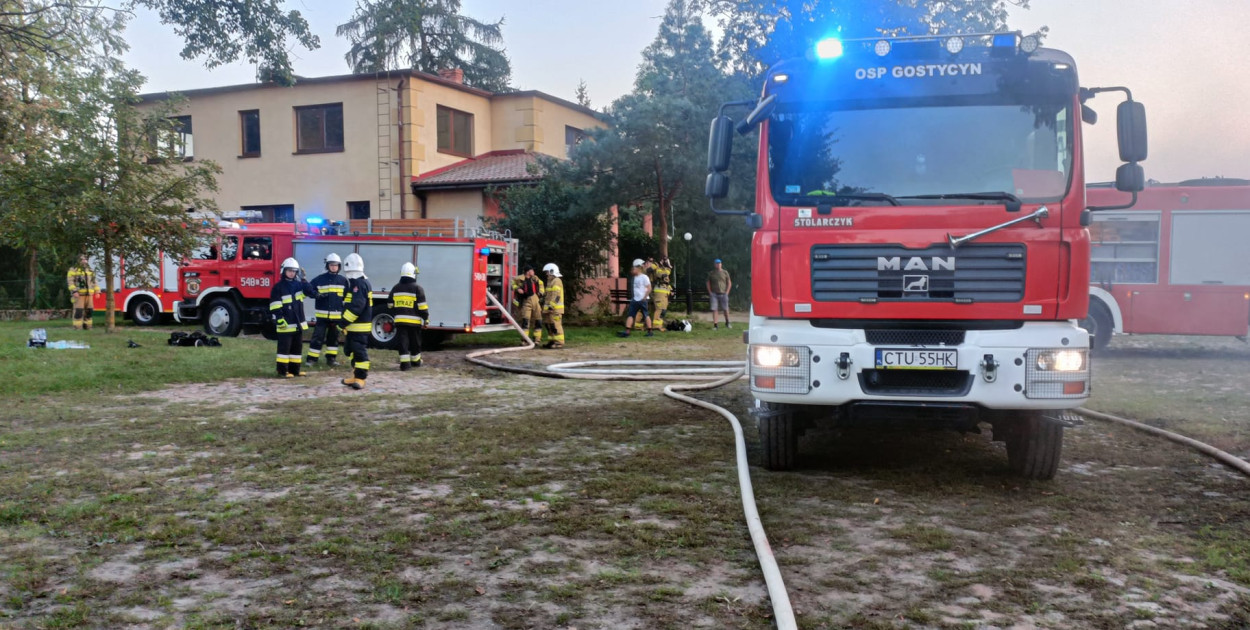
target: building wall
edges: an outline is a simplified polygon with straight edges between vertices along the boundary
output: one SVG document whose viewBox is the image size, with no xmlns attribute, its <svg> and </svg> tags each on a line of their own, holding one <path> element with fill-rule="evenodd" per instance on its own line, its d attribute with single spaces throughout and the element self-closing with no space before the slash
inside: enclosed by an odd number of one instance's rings
<svg viewBox="0 0 1250 630">
<path fill-rule="evenodd" d="M 470 226 L 480 225 L 480 218 L 484 214 L 483 191 L 479 190 L 470 190 L 466 191 L 432 191 L 426 194 L 427 200 L 427 218 L 434 219 L 441 219 L 460 218 Z"/>
</svg>

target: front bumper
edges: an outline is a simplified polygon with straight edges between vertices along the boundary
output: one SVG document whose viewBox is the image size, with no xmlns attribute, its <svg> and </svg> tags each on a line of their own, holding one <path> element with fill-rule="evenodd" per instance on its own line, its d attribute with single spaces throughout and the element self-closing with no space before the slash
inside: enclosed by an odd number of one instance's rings
<svg viewBox="0 0 1250 630">
<path fill-rule="evenodd" d="M 867 330 L 818 328 L 806 320 L 753 319 L 749 334 L 748 362 L 752 392 L 757 399 L 768 402 L 826 406 L 834 406 L 863 401 L 913 403 L 922 402 L 975 405 L 992 409 L 1062 409 L 1079 407 L 1089 399 L 1090 383 L 1088 333 L 1072 322 L 1029 322 L 1016 329 L 963 331 L 963 340 L 953 345 L 914 345 L 903 342 L 870 343 Z M 956 351 L 956 370 L 881 370 L 876 367 L 876 350 L 880 348 L 907 350 Z M 1083 358 L 1082 369 L 1067 372 L 1045 371 L 1037 368 L 1039 352 L 1074 351 Z M 793 351 L 786 354 L 786 360 L 796 365 L 778 368 L 759 367 L 754 359 L 756 346 L 779 346 Z"/>
</svg>

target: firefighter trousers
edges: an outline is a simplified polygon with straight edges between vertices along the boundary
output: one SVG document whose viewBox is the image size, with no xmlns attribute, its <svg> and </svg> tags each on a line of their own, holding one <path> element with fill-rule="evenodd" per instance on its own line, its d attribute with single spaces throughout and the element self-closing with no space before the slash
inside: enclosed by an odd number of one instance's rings
<svg viewBox="0 0 1250 630">
<path fill-rule="evenodd" d="M 653 293 L 654 307 L 652 311 L 653 323 L 652 328 L 663 330 L 665 326 L 664 319 L 667 314 L 670 295 L 666 292 L 657 291 Z"/>
<path fill-rule="evenodd" d="M 346 332 L 346 347 L 354 372 L 354 378 L 361 380 L 367 379 L 370 363 L 368 353 L 368 344 L 370 333 L 366 332 Z"/>
<path fill-rule="evenodd" d="M 544 315 L 544 325 L 547 329 L 550 335 L 550 341 L 554 347 L 563 347 L 565 339 L 564 330 L 562 324 L 562 313 L 553 312 L 549 312 Z"/>
<path fill-rule="evenodd" d="M 316 363 L 323 353 L 328 362 L 335 361 L 339 351 L 338 343 L 339 339 L 339 330 L 336 322 L 329 319 L 319 317 L 316 321 L 309 346 L 308 355 L 309 364 Z"/>
<path fill-rule="evenodd" d="M 519 322 L 533 341 L 537 343 L 541 341 L 543 332 L 542 328 L 544 321 L 539 296 L 533 295 L 521 302 L 519 316 Z"/>
<path fill-rule="evenodd" d="M 93 309 L 93 303 L 90 295 L 76 294 L 73 298 L 73 328 L 78 329 L 86 329 L 88 330 L 92 328 Z"/>
<path fill-rule="evenodd" d="M 411 366 L 419 364 L 421 360 L 422 344 L 422 330 L 421 326 L 402 324 L 396 324 L 399 347 L 399 361 L 401 369 L 406 369 Z"/>
<path fill-rule="evenodd" d="M 277 346 L 277 374 L 282 375 L 290 374 L 298 376 L 301 372 L 303 339 L 302 338 L 302 330 L 288 333 L 278 333 Z"/>
</svg>

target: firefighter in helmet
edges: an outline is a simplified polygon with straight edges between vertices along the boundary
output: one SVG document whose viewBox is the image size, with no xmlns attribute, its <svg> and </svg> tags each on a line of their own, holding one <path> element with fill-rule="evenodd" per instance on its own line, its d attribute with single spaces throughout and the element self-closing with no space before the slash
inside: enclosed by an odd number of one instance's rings
<svg viewBox="0 0 1250 630">
<path fill-rule="evenodd" d="M 419 271 L 414 264 L 407 262 L 401 266 L 401 278 L 391 291 L 388 306 L 393 315 L 397 330 L 399 345 L 399 362 L 401 371 L 407 371 L 413 367 L 420 367 L 422 363 L 421 352 L 421 332 L 428 321 L 428 307 L 423 288 L 415 281 Z"/>
<path fill-rule="evenodd" d="M 357 390 L 364 389 L 370 366 L 367 348 L 372 326 L 372 289 L 368 279 L 364 274 L 364 261 L 357 253 L 351 253 L 343 260 L 343 274 L 349 280 L 345 291 L 343 318 L 340 322 L 346 329 L 346 346 L 353 370 L 353 375 L 340 382 Z"/>
<path fill-rule="evenodd" d="M 673 267 L 669 258 L 665 255 L 654 268 L 652 280 L 653 284 L 652 296 L 654 307 L 652 312 L 654 317 L 652 329 L 666 330 L 664 320 L 666 316 L 672 291 Z"/>
<path fill-rule="evenodd" d="M 277 372 L 279 377 L 291 378 L 307 374 L 301 374 L 303 332 L 307 327 L 303 304 L 306 295 L 317 296 L 317 289 L 303 279 L 300 265 L 295 258 L 286 258 L 281 265 L 281 277 L 271 290 L 270 313 L 274 323 L 277 336 Z"/>
<path fill-rule="evenodd" d="M 93 310 L 93 297 L 98 291 L 96 280 L 93 272 L 86 257 L 81 257 L 78 265 L 69 269 L 67 275 L 68 290 L 71 297 L 73 312 L 72 328 L 88 330 L 92 328 Z"/>
<path fill-rule="evenodd" d="M 313 279 L 310 284 L 318 290 L 315 305 L 316 320 L 308 352 L 307 362 L 311 365 L 317 364 L 321 355 L 325 355 L 326 365 L 332 367 L 336 365 L 339 348 L 338 344 L 339 338 L 338 326 L 342 318 L 344 292 L 347 286 L 347 278 L 340 274 L 341 260 L 337 254 L 331 253 L 324 258 L 325 272 Z"/>
<path fill-rule="evenodd" d="M 547 278 L 546 287 L 543 300 L 543 322 L 550 336 L 548 342 L 543 347 L 548 349 L 564 347 L 565 336 L 562 324 L 562 318 L 564 311 L 564 295 L 561 274 L 557 265 L 553 263 L 549 263 L 542 268 Z"/>
<path fill-rule="evenodd" d="M 523 275 L 515 277 L 512 282 L 513 298 L 513 306 L 521 326 L 536 344 L 541 342 L 543 321 L 542 299 L 545 292 L 545 286 L 542 280 L 536 276 L 533 266 L 526 266 Z"/>
</svg>

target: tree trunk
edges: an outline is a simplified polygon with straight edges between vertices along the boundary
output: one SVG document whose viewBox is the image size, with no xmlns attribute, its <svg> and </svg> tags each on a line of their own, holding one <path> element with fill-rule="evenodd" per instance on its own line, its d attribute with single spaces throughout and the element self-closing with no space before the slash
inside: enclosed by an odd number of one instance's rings
<svg viewBox="0 0 1250 630">
<path fill-rule="evenodd" d="M 664 186 L 663 171 L 657 158 L 654 162 L 657 186 L 657 196 L 659 215 L 660 228 L 658 236 L 660 258 L 664 258 L 668 257 L 668 224 L 669 198 Z"/>
<path fill-rule="evenodd" d="M 105 327 L 106 333 L 111 333 L 115 332 L 115 301 L 114 288 L 112 280 L 115 271 L 114 266 L 113 248 L 106 244 L 103 249 L 104 257 L 104 276 L 103 283 L 105 288 L 106 300 L 106 320 Z"/>
<path fill-rule="evenodd" d="M 28 282 L 26 299 L 27 303 L 27 308 L 33 310 L 36 306 L 38 279 L 38 252 L 37 248 L 29 247 L 28 272 Z"/>
</svg>

